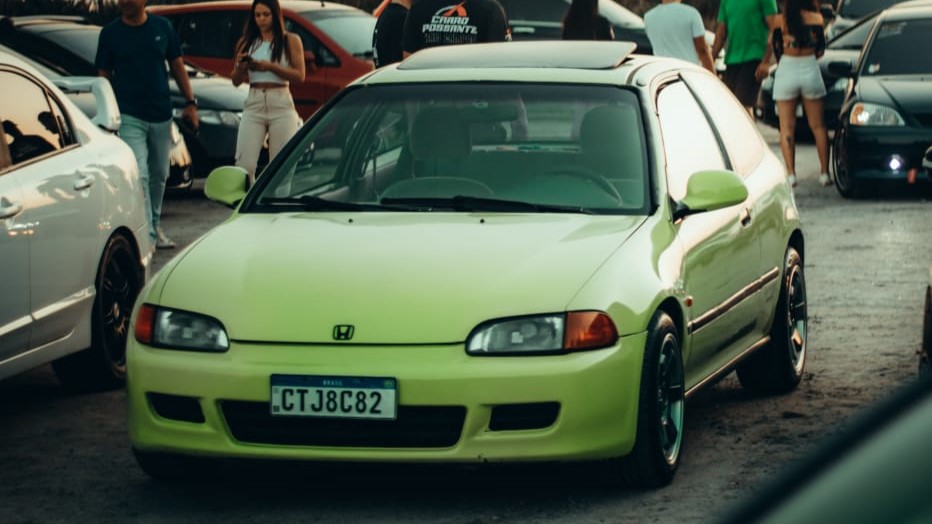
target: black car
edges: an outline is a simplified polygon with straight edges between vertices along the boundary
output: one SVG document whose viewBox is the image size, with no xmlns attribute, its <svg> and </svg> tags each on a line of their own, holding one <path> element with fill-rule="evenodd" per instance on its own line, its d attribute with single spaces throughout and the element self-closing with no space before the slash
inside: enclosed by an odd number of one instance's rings
<svg viewBox="0 0 932 524">
<path fill-rule="evenodd" d="M 508 16 L 514 40 L 560 40 L 562 33 L 562 20 L 572 0 L 499 0 Z M 638 53 L 652 54 L 652 47 L 646 35 L 642 18 L 612 0 L 599 0 L 599 14 L 607 19 L 612 24 L 616 40 L 635 41 Z"/>
<path fill-rule="evenodd" d="M 229 79 L 189 66 L 188 72 L 193 90 L 198 101 L 199 130 L 196 134 L 181 118 L 186 100 L 172 78 L 170 82 L 174 119 L 184 137 L 191 155 L 194 176 L 205 176 L 216 166 L 233 164 L 236 140 L 244 102 L 248 93 L 247 86 L 234 87 Z M 7 17 L 0 19 L 0 42 L 37 62 L 75 76 L 97 76 L 95 61 L 100 26 L 88 24 L 78 17 L 25 16 L 21 17 Z"/>
<path fill-rule="evenodd" d="M 824 99 L 824 121 L 828 130 L 837 127 L 838 115 L 844 100 L 849 78 L 844 75 L 839 75 L 829 70 L 828 64 L 834 62 L 847 62 L 853 66 L 857 61 L 864 43 L 872 27 L 877 13 L 875 12 L 862 19 L 847 30 L 828 41 L 825 52 L 818 62 L 827 93 Z M 773 98 L 773 84 L 776 64 L 762 83 L 757 105 L 755 109 L 756 116 L 766 124 L 778 128 L 779 120 L 776 110 L 776 104 Z M 797 107 L 797 117 L 803 117 L 802 106 L 800 103 Z M 807 132 L 809 127 L 799 124 L 797 131 Z"/>
<path fill-rule="evenodd" d="M 865 17 L 891 6 L 903 0 L 837 0 L 837 4 L 827 17 L 829 20 L 826 26 L 826 37 L 831 38 L 839 35 Z M 826 5 L 831 9 L 831 4 Z"/>
<path fill-rule="evenodd" d="M 840 114 L 840 123 L 833 140 L 832 161 L 837 189 L 845 197 L 853 198 L 863 194 L 869 182 L 894 181 L 910 186 L 929 181 L 929 175 L 922 167 L 923 157 L 932 140 L 932 54 L 927 51 L 932 48 L 932 2 L 909 2 L 886 9 L 877 16 L 856 67 L 851 67 L 848 62 L 833 62 L 828 65 L 836 74 L 852 76 Z"/>
</svg>

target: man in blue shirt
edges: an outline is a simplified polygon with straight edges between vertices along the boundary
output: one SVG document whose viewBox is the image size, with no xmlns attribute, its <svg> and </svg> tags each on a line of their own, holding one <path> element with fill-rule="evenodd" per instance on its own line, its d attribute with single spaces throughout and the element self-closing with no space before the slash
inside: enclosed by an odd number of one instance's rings
<svg viewBox="0 0 932 524">
<path fill-rule="evenodd" d="M 170 167 L 172 110 L 166 63 L 187 101 L 183 116 L 195 130 L 198 125 L 196 103 L 181 54 L 179 41 L 169 21 L 165 18 L 148 14 L 145 10 L 146 0 L 118 0 L 122 16 L 101 29 L 96 58 L 97 73 L 111 81 L 121 113 L 120 137 L 132 148 L 137 161 L 149 215 L 150 235 L 156 248 L 171 248 L 176 246 L 162 231 L 159 224 L 163 197 Z"/>
</svg>

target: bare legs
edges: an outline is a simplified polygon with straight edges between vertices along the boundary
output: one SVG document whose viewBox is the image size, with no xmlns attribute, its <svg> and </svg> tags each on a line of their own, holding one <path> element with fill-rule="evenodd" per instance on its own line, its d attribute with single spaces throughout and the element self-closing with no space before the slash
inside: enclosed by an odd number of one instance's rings
<svg viewBox="0 0 932 524">
<path fill-rule="evenodd" d="M 795 150 L 796 108 L 798 99 L 784 101 L 777 101 L 777 105 L 780 128 L 780 145 L 787 171 L 791 177 L 791 185 L 795 185 Z M 826 175 L 828 171 L 828 140 L 823 118 L 823 102 L 822 98 L 814 99 L 802 98 L 802 102 L 809 127 L 812 132 L 815 142 L 820 164 L 820 183 L 825 184 L 822 175 Z"/>
<path fill-rule="evenodd" d="M 796 111 L 797 99 L 792 100 L 783 100 L 777 101 L 777 106 L 780 131 L 780 145 L 788 175 L 790 178 L 791 187 L 796 185 L 795 174 L 795 143 Z"/>
<path fill-rule="evenodd" d="M 809 99 L 803 98 L 802 101 L 806 116 L 815 141 L 818 156 L 820 164 L 820 183 L 825 184 L 826 180 L 822 180 L 821 175 L 828 174 L 828 164 L 829 148 L 827 135 L 827 131 L 824 124 L 823 111 L 823 98 Z"/>
</svg>

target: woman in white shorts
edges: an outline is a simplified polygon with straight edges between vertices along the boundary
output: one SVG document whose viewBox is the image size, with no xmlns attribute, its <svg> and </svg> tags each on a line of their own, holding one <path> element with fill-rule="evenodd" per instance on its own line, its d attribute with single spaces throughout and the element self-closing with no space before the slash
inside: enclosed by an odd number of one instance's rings
<svg viewBox="0 0 932 524">
<path fill-rule="evenodd" d="M 823 101 L 826 91 L 817 61 L 824 51 L 825 45 L 823 18 L 816 3 L 812 0 L 786 0 L 784 12 L 771 36 L 771 42 L 778 60 L 773 89 L 773 96 L 776 101 L 780 126 L 780 143 L 791 186 L 796 187 L 795 149 L 796 107 L 801 98 L 807 121 L 815 140 L 821 170 L 818 182 L 824 186 L 831 185 L 831 180 L 828 174 L 828 140 L 823 115 Z"/>
</svg>

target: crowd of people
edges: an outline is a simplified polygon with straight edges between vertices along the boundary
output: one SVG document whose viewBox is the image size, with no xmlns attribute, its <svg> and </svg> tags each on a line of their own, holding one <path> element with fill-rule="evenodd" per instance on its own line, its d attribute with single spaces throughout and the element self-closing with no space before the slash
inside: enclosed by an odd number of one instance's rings
<svg viewBox="0 0 932 524">
<path fill-rule="evenodd" d="M 796 186 L 795 151 L 796 106 L 801 102 L 815 140 L 821 168 L 820 184 L 832 184 L 827 172 L 828 140 L 822 114 L 822 101 L 826 92 L 816 61 L 825 49 L 824 21 L 814 0 L 785 0 L 781 15 L 775 0 L 721 0 L 714 40 L 710 50 L 701 16 L 696 9 L 677 0 L 662 0 L 644 15 L 645 30 L 655 55 L 679 58 L 715 72 L 714 59 L 724 49 L 725 70 L 722 79 L 752 115 L 763 78 L 768 75 L 774 56 L 777 61 L 774 89 L 780 124 L 780 144 L 791 186 Z M 150 234 L 155 248 L 171 248 L 175 245 L 160 228 L 161 205 L 169 172 L 170 131 L 172 111 L 167 78 L 170 72 L 187 100 L 183 117 L 195 131 L 198 125 L 197 102 L 186 73 L 177 36 L 166 19 L 145 12 L 146 0 L 118 0 L 122 16 L 102 29 L 95 63 L 100 75 L 111 80 L 122 115 L 120 135 L 135 153 L 149 212 Z M 248 82 L 249 89 L 237 138 L 235 162 L 247 172 L 249 183 L 254 183 L 260 151 L 268 141 L 270 161 L 297 131 L 300 123 L 288 86 L 292 82 L 303 82 L 306 74 L 300 37 L 285 30 L 279 0 L 254 0 L 245 27 L 232 52 L 235 65 L 230 75 L 235 86 Z M 508 41 L 511 34 L 505 10 L 494 0 L 393 0 L 379 15 L 373 35 L 374 66 L 381 67 L 400 61 L 419 50 L 433 46 Z M 615 40 L 611 23 L 599 14 L 598 0 L 572 0 L 562 21 L 563 40 Z"/>
</svg>

